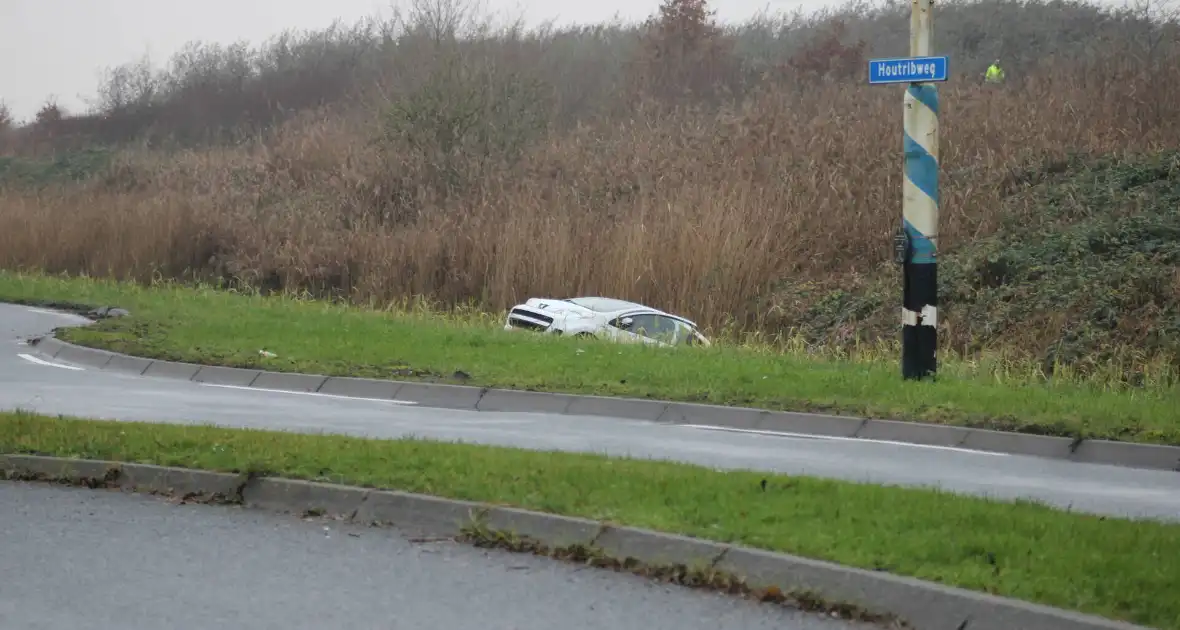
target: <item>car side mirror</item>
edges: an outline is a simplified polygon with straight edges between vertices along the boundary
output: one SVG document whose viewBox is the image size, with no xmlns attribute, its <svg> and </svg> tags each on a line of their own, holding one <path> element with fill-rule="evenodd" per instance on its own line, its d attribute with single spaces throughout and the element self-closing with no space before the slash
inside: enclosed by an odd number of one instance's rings
<svg viewBox="0 0 1180 630">
<path fill-rule="evenodd" d="M 630 328 L 633 323 L 633 319 L 630 317 L 625 317 L 620 320 L 620 327 L 625 330 Z"/>
</svg>

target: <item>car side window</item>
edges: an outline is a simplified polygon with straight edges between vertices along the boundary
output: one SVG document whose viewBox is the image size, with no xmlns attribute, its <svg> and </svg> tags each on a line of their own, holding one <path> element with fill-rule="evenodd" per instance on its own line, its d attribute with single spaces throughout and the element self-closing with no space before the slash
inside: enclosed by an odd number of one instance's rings
<svg viewBox="0 0 1180 630">
<path fill-rule="evenodd" d="M 651 337 L 653 332 L 655 332 L 658 324 L 653 315 L 639 314 L 631 317 L 632 321 L 631 326 L 626 330 L 640 336 Z"/>
<path fill-rule="evenodd" d="M 699 339 L 697 331 L 681 321 L 678 340 L 681 344 L 690 346 L 699 345 Z"/>
<path fill-rule="evenodd" d="M 652 314 L 640 314 L 632 317 L 633 322 L 628 331 L 648 338 L 670 343 L 675 343 L 681 323 L 673 318 Z"/>
<path fill-rule="evenodd" d="M 624 320 L 630 318 L 626 316 L 620 316 L 610 321 L 608 325 L 621 330 L 631 330 L 634 324 L 624 324 Z"/>
<path fill-rule="evenodd" d="M 686 345 L 688 346 L 697 345 L 699 341 L 698 333 L 694 327 L 680 320 L 673 320 L 674 329 L 675 331 L 673 345 Z"/>
</svg>

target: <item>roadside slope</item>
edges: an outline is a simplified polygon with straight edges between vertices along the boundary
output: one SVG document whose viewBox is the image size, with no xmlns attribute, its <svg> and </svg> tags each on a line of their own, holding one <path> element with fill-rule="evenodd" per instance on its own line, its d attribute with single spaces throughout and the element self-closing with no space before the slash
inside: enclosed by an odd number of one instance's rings
<svg viewBox="0 0 1180 630">
<path fill-rule="evenodd" d="M 1036 164 L 1011 174 L 1003 185 L 1005 192 L 996 233 L 962 242 L 940 254 L 940 341 L 945 347 L 972 354 L 990 350 L 1032 357 L 1046 375 L 1069 380 L 1072 374 L 1089 374 L 1097 380 L 1126 383 L 1134 390 L 1175 381 L 1180 370 L 1180 149 L 1140 155 L 1082 155 Z M 802 282 L 786 284 L 772 300 L 781 326 L 801 329 L 811 342 L 847 345 L 853 337 L 862 343 L 896 338 L 896 320 L 890 307 L 900 293 L 899 276 L 893 267 L 849 282 L 847 277 L 830 285 Z"/>
<path fill-rule="evenodd" d="M 1007 379 L 989 372 L 973 372 L 970 364 L 948 365 L 940 382 L 902 383 L 893 362 L 823 360 L 806 354 L 721 344 L 717 348 L 671 351 L 498 331 L 499 318 L 485 314 L 443 313 L 416 310 L 380 311 L 278 297 L 263 297 L 168 285 L 149 287 L 103 281 L 0 272 L 0 301 L 79 308 L 113 305 L 129 308 L 131 315 L 60 330 L 62 340 L 153 359 L 274 371 L 502 388 L 851 415 L 1083 439 L 1109 439 L 1152 444 L 1180 444 L 1180 420 L 1173 411 L 1180 403 L 1180 387 L 1119 390 L 1055 381 L 1049 384 Z"/>
</svg>

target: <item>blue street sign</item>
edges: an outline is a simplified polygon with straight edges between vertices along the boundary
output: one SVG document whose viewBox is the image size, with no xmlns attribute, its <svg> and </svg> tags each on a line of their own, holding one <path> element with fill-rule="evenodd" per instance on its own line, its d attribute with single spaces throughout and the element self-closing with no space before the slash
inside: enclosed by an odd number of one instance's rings
<svg viewBox="0 0 1180 630">
<path fill-rule="evenodd" d="M 949 59 L 945 56 L 939 57 L 919 57 L 869 60 L 869 84 L 875 84 L 938 82 L 944 82 L 948 80 Z"/>
</svg>

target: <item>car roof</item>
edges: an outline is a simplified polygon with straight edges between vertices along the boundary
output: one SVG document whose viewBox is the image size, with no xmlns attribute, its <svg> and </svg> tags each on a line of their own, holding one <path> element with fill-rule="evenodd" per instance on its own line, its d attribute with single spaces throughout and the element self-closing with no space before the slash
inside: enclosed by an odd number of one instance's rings
<svg viewBox="0 0 1180 630">
<path fill-rule="evenodd" d="M 638 309 L 655 310 L 641 304 L 612 298 L 598 297 L 576 297 L 563 300 L 597 312 L 604 313 Z"/>
<path fill-rule="evenodd" d="M 638 314 L 643 313 L 663 315 L 682 321 L 695 328 L 697 324 L 692 320 L 638 303 L 611 298 L 599 297 L 575 297 L 562 300 L 601 313 L 611 313 L 622 312 Z"/>
</svg>

